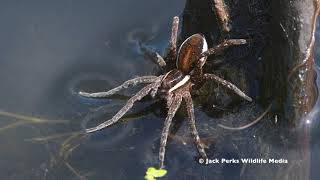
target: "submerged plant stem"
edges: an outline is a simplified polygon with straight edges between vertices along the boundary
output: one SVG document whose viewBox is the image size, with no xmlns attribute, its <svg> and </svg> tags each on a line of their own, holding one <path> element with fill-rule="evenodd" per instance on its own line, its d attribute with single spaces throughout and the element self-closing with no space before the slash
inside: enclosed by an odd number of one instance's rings
<svg viewBox="0 0 320 180">
<path fill-rule="evenodd" d="M 15 113 L 8 112 L 0 110 L 0 116 L 2 116 L 16 119 L 19 120 L 8 125 L 1 127 L 0 128 L 0 132 L 13 128 L 17 127 L 21 125 L 28 124 L 42 124 L 42 123 L 50 124 L 67 123 L 71 121 L 67 120 L 52 120 L 39 118 L 35 117 L 27 116 Z"/>
<path fill-rule="evenodd" d="M 220 124 L 218 124 L 218 126 L 224 129 L 231 130 L 242 130 L 250 127 L 254 125 L 260 121 L 270 110 L 272 106 L 272 104 L 270 104 L 264 112 L 257 118 L 253 121 L 245 125 L 238 127 L 231 127 Z"/>
<path fill-rule="evenodd" d="M 76 132 L 72 132 L 60 133 L 47 136 L 34 138 L 28 139 L 27 139 L 28 141 L 39 142 L 51 140 L 60 138 L 71 135 L 77 135 L 83 132 L 84 131 L 74 131 Z"/>
</svg>

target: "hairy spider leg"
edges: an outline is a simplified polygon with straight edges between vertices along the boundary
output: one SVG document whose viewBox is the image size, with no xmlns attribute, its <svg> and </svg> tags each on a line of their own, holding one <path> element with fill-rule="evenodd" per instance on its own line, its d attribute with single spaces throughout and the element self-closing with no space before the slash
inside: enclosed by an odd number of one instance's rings
<svg viewBox="0 0 320 180">
<path fill-rule="evenodd" d="M 140 43 L 139 42 L 140 48 L 140 49 L 144 54 L 146 56 L 149 58 L 150 58 L 150 60 L 161 68 L 165 67 L 166 66 L 166 62 L 162 56 L 157 52 L 147 46 Z"/>
<path fill-rule="evenodd" d="M 225 40 L 221 43 L 214 47 L 209 49 L 201 54 L 200 59 L 201 57 L 205 57 L 207 56 L 221 54 L 223 51 L 231 46 L 238 45 L 242 45 L 247 43 L 247 40 L 243 39 L 229 39 Z"/>
<path fill-rule="evenodd" d="M 152 62 L 153 62 L 159 66 L 161 68 L 165 67 L 167 64 L 166 60 L 174 61 L 176 60 L 177 50 L 177 41 L 178 33 L 179 19 L 176 15 L 173 19 L 171 32 L 171 36 L 167 53 L 164 59 L 159 53 L 145 45 L 139 43 L 140 49 L 144 54 L 146 56 L 150 58 Z"/>
<path fill-rule="evenodd" d="M 92 128 L 86 129 L 86 132 L 90 133 L 93 132 L 100 130 L 109 126 L 115 123 L 123 116 L 124 116 L 127 111 L 130 110 L 135 102 L 140 100 L 147 95 L 148 95 L 151 90 L 156 89 L 161 85 L 162 77 L 164 76 L 159 76 L 154 83 L 148 85 L 143 88 L 127 101 L 127 103 L 109 120 L 108 120 L 97 126 Z"/>
<path fill-rule="evenodd" d="M 198 150 L 198 151 L 202 157 L 202 158 L 207 159 L 207 156 L 204 149 L 204 146 L 201 141 L 195 124 L 196 124 L 195 119 L 193 103 L 192 98 L 190 92 L 186 92 L 183 97 L 184 101 L 185 101 L 188 115 L 188 120 L 192 135 L 194 139 L 194 141 Z"/>
<path fill-rule="evenodd" d="M 177 40 L 178 34 L 179 22 L 179 18 L 180 17 L 177 16 L 173 17 L 172 27 L 171 36 L 169 47 L 169 50 L 171 54 L 175 57 L 177 56 Z"/>
<path fill-rule="evenodd" d="M 94 98 L 104 98 L 112 95 L 118 92 L 123 89 L 129 88 L 129 86 L 134 86 L 138 84 L 147 83 L 152 83 L 156 81 L 160 77 L 156 76 L 141 76 L 143 77 L 139 77 L 125 81 L 124 83 L 119 86 L 112 89 L 106 92 L 89 93 L 80 91 L 79 94 L 80 95 L 85 97 Z"/>
<path fill-rule="evenodd" d="M 218 83 L 231 90 L 237 94 L 241 97 L 250 102 L 252 101 L 252 98 L 248 96 L 243 92 L 236 86 L 230 82 L 223 79 L 213 74 L 204 74 L 204 79 L 211 80 L 213 80 Z"/>
<path fill-rule="evenodd" d="M 224 0 L 213 0 L 213 7 L 215 11 L 216 17 L 217 15 L 217 20 L 220 27 L 220 29 L 222 36 L 224 36 L 228 33 L 229 33 L 231 29 L 229 25 L 230 21 L 228 11 L 227 13 L 227 9 L 225 5 Z"/>
<path fill-rule="evenodd" d="M 199 58 L 200 59 L 204 57 L 207 57 L 211 55 L 218 55 L 231 46 L 238 45 L 246 44 L 247 42 L 247 40 L 243 39 L 228 39 L 226 40 L 214 47 L 209 49 L 201 54 Z M 205 63 L 198 61 L 198 63 L 196 64 L 194 69 L 192 73 L 195 74 L 194 78 L 192 78 L 197 80 L 195 81 L 201 81 L 203 76 L 203 72 L 202 67 Z"/>
<path fill-rule="evenodd" d="M 165 149 L 169 133 L 170 127 L 172 120 L 182 101 L 182 95 L 180 94 L 175 94 L 174 96 L 171 104 L 168 111 L 168 114 L 165 120 L 163 129 L 161 135 L 160 146 L 159 155 L 160 165 L 160 169 L 164 168 L 164 165 Z"/>
<path fill-rule="evenodd" d="M 174 98 L 173 93 L 169 93 L 166 98 L 167 102 L 167 107 L 168 109 L 171 105 L 173 101 L 173 96 Z"/>
</svg>

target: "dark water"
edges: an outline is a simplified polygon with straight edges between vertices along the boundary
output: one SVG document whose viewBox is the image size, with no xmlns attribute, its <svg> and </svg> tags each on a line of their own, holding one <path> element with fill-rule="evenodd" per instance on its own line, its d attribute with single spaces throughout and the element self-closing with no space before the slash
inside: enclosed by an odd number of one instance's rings
<svg viewBox="0 0 320 180">
<path fill-rule="evenodd" d="M 27 2 L 9 1 L 0 1 L 0 79 L 1 83 L 0 94 L 0 109 L 15 113 L 52 119 L 66 119 L 72 122 L 60 124 L 27 124 L 4 130 L 0 130 L 0 179 L 79 179 L 79 175 L 91 179 L 142 179 L 148 166 L 158 166 L 158 145 L 164 117 L 158 116 L 160 112 L 156 109 L 152 112 L 127 123 L 123 123 L 92 135 L 90 137 L 74 136 L 70 140 L 71 133 L 61 137 L 51 136 L 66 133 L 82 131 L 85 126 L 91 126 L 111 117 L 121 106 L 125 101 L 118 98 L 102 100 L 91 100 L 79 97 L 76 93 L 81 90 L 90 91 L 101 91 L 115 86 L 123 81 L 138 75 L 147 75 L 156 73 L 154 65 L 139 53 L 136 42 L 137 39 L 152 46 L 160 52 L 164 52 L 169 36 L 172 17 L 181 13 L 185 2 L 181 0 L 176 1 L 164 0 L 160 1 L 152 0 L 144 0 L 132 1 L 127 0 L 89 1 L 81 0 L 49 1 L 31 0 Z M 170 173 L 164 179 L 210 179 L 210 175 L 214 169 L 204 168 L 196 163 L 194 158 L 197 154 L 192 144 L 184 145 L 174 140 L 168 147 L 166 161 Z M 318 166 L 320 158 L 320 144 L 318 140 L 320 129 L 317 121 L 319 104 L 317 104 L 311 118 L 314 124 L 312 150 L 312 167 Z M 232 173 L 239 174 L 240 169 L 236 167 L 222 167 L 223 173 L 229 174 L 225 179 L 232 179 Z M 137 103 L 135 107 L 131 112 L 141 111 L 150 105 L 153 101 L 148 101 L 144 103 Z M 0 126 L 5 126 L 17 120 L 1 116 Z M 199 110 L 195 110 L 200 124 L 209 118 Z M 320 44 L 318 40 L 316 58 L 319 65 Z M 316 180 L 318 174 L 313 167 L 311 175 Z M 45 140 L 33 139 L 48 136 L 52 138 Z M 124 91 L 129 96 L 134 91 Z M 226 157 L 233 154 L 225 154 Z"/>
</svg>

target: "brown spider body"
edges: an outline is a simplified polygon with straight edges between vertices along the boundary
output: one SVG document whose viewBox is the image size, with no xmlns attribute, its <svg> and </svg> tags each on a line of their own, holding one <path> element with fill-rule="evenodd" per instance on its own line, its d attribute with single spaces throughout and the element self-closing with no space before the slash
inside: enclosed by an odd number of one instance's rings
<svg viewBox="0 0 320 180">
<path fill-rule="evenodd" d="M 110 119 L 93 128 L 85 129 L 88 133 L 97 131 L 112 125 L 119 121 L 122 116 L 132 108 L 133 104 L 149 94 L 153 97 L 158 95 L 167 101 L 168 112 L 161 135 L 159 155 L 160 164 L 160 168 L 164 168 L 164 163 L 165 149 L 169 133 L 170 126 L 174 117 L 182 102 L 185 102 L 187 111 L 189 124 L 191 133 L 194 139 L 195 144 L 199 153 L 203 158 L 207 158 L 204 148 L 197 131 L 191 92 L 193 90 L 192 86 L 201 87 L 204 81 L 212 80 L 231 90 L 248 101 L 252 101 L 253 100 L 233 84 L 213 74 L 203 74 L 202 68 L 205 64 L 208 56 L 214 54 L 219 54 L 230 46 L 246 44 L 246 40 L 242 39 L 231 39 L 225 40 L 213 48 L 208 49 L 206 39 L 200 34 L 195 34 L 187 38 L 181 45 L 177 53 L 176 49 L 179 19 L 178 17 L 174 17 L 173 22 L 171 38 L 169 46 L 169 53 L 163 58 L 156 52 L 141 47 L 148 54 L 153 56 L 155 61 L 159 66 L 160 68 L 165 67 L 167 63 L 172 64 L 175 60 L 176 67 L 163 75 L 157 76 L 143 76 L 128 80 L 121 85 L 106 92 L 91 93 L 79 92 L 80 95 L 92 98 L 100 98 L 107 97 L 114 94 L 123 89 L 127 88 L 131 85 L 135 85 L 144 83 L 149 84 L 144 87 L 128 100 L 125 106 L 124 106 Z"/>
<path fill-rule="evenodd" d="M 204 37 L 200 34 L 194 34 L 188 38 L 182 43 L 178 52 L 176 63 L 176 69 L 169 71 L 164 77 L 160 89 L 159 89 L 161 97 L 165 97 L 169 93 L 185 85 L 191 81 L 190 77 L 194 73 L 192 71 L 197 63 L 200 62 L 201 66 L 203 66 L 207 57 L 198 58 L 204 52 L 208 50 L 207 42 Z"/>
<path fill-rule="evenodd" d="M 194 34 L 188 38 L 182 43 L 178 52 L 178 57 L 176 63 L 177 68 L 186 74 L 191 72 L 190 71 L 195 67 L 195 64 L 199 61 L 200 61 L 202 66 L 204 65 L 207 57 L 203 57 L 199 59 L 202 53 L 208 50 L 208 46 L 206 41 L 203 35 L 199 34 Z"/>
</svg>

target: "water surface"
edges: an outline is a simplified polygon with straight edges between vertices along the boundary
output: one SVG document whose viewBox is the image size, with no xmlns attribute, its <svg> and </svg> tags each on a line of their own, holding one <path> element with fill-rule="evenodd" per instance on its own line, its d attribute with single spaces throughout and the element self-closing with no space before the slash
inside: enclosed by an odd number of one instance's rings
<svg viewBox="0 0 320 180">
<path fill-rule="evenodd" d="M 147 75 L 156 73 L 156 66 L 142 56 L 137 48 L 137 40 L 144 42 L 163 53 L 168 42 L 172 17 L 181 13 L 183 9 L 185 1 L 181 0 L 175 1 L 165 0 L 161 1 L 151 0 L 131 1 L 127 0 L 91 1 L 80 0 L 76 1 L 43 1 L 31 0 L 27 2 L 11 1 L 0 1 L 0 20 L 1 24 L 0 39 L 0 109 L 11 112 L 51 119 L 66 119 L 72 122 L 61 124 L 28 124 L 1 131 L 0 142 L 0 179 L 79 179 L 79 175 L 92 179 L 142 179 L 147 166 L 158 166 L 158 158 L 159 140 L 164 118 L 156 107 L 152 112 L 127 123 L 122 123 L 94 134 L 89 137 L 75 137 L 70 141 L 66 141 L 70 134 L 59 138 L 37 141 L 33 138 L 44 137 L 57 134 L 81 131 L 85 127 L 94 125 L 109 118 L 125 103 L 125 99 L 113 99 L 91 100 L 79 97 L 76 93 L 81 90 L 88 91 L 99 91 L 111 88 L 130 78 L 140 75 Z M 192 144 L 183 145 L 178 140 L 174 140 L 168 144 L 166 163 L 170 173 L 164 179 L 210 179 L 212 173 L 220 173 L 225 174 L 224 179 L 233 179 L 241 172 L 241 167 L 235 166 L 208 167 L 204 168 L 196 163 L 195 159 L 197 152 Z M 313 115 L 314 131 L 312 165 L 318 165 L 320 144 L 317 138 L 319 134 L 319 122 L 317 122 L 319 104 L 317 104 Z M 206 123 L 212 119 L 199 109 L 195 109 L 199 126 L 205 129 Z M 131 113 L 138 112 L 150 106 L 154 101 L 146 101 L 135 105 Z M 1 117 L 0 125 L 5 126 L 15 121 L 13 118 Z M 64 148 L 69 145 L 75 145 L 75 149 L 68 154 Z M 235 152 L 227 152 L 220 156 L 233 157 Z M 316 58 L 319 65 L 319 43 L 317 43 Z M 312 168 L 312 178 L 316 179 L 318 174 Z M 123 93 L 130 96 L 135 92 L 130 90 Z M 225 144 L 221 149 L 232 148 Z M 187 129 L 184 124 L 181 129 Z M 183 115 L 177 118 L 183 119 Z"/>
</svg>

